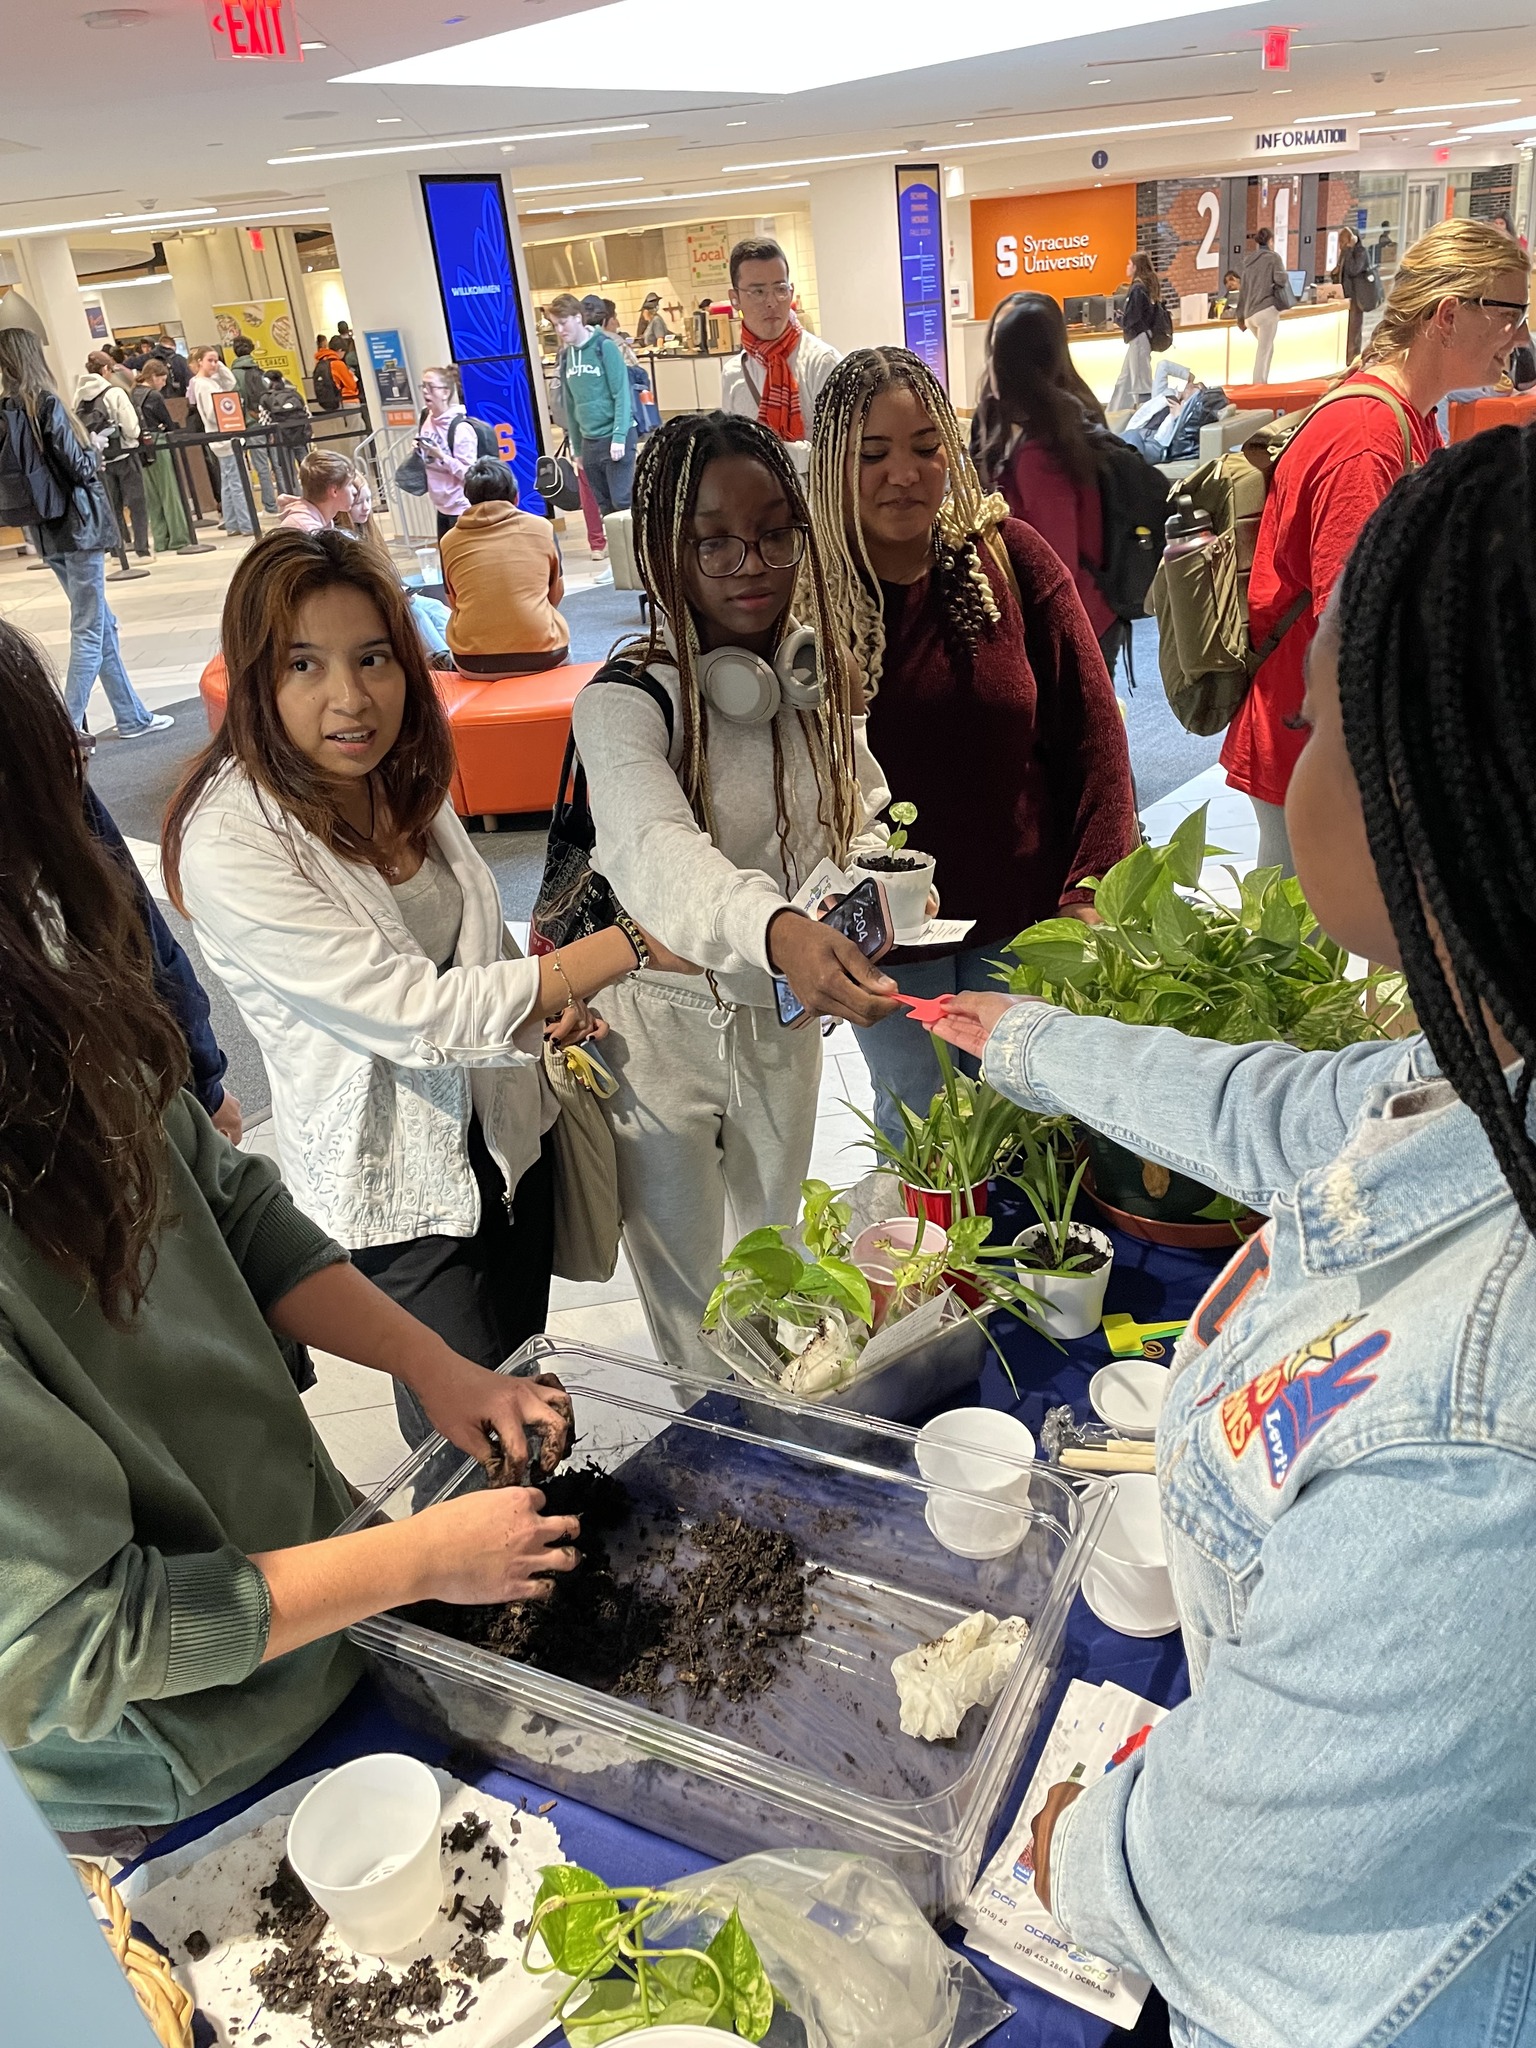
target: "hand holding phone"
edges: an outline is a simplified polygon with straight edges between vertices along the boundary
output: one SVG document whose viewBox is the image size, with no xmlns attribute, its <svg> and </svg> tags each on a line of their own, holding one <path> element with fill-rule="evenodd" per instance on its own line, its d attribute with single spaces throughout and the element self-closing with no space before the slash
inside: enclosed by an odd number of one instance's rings
<svg viewBox="0 0 1536 2048">
<path fill-rule="evenodd" d="M 894 941 L 894 927 L 882 884 L 869 877 L 814 920 L 796 911 L 779 912 L 769 926 L 768 951 L 774 969 L 776 1005 L 781 1024 L 796 1025 L 811 1013 L 841 1018 L 862 1026 L 876 1022 L 894 1011 L 895 984 L 868 964 L 888 951 Z"/>
</svg>

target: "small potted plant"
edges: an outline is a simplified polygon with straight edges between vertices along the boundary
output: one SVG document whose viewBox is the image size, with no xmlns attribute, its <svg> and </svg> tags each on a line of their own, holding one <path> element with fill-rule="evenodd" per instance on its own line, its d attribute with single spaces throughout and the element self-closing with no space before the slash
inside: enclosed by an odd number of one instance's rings
<svg viewBox="0 0 1536 2048">
<path fill-rule="evenodd" d="M 848 1257 L 849 1206 L 827 1183 L 812 1180 L 803 1183 L 800 1235 L 808 1257 L 786 1242 L 790 1225 L 766 1226 L 744 1235 L 721 1265 L 722 1276 L 707 1304 L 702 1326 L 705 1335 L 750 1325 L 771 1338 L 784 1369 L 781 1382 L 786 1392 L 813 1398 L 835 1390 L 854 1376 L 858 1358 L 875 1318 L 870 1283 Z"/>
<path fill-rule="evenodd" d="M 1204 806 L 1186 817 L 1164 846 L 1138 846 L 1094 884 L 1095 925 L 1068 918 L 1051 918 L 1024 931 L 1005 948 L 1015 961 L 1006 981 L 1013 992 L 1036 995 L 1075 1013 L 1171 1027 L 1186 1034 L 1233 1044 L 1277 1039 L 1307 1050 L 1330 1050 L 1391 1035 L 1406 1006 L 1401 977 L 1380 971 L 1352 979 L 1345 951 L 1320 931 L 1297 882 L 1272 866 L 1237 877 L 1238 904 L 1226 905 L 1201 885 L 1207 842 Z M 1091 1173 L 1086 1191 L 1117 1225 L 1157 1243 L 1221 1245 L 1253 1217 L 1241 1204 L 1091 1131 L 1084 1133 Z"/>
<path fill-rule="evenodd" d="M 889 818 L 894 822 L 883 851 L 862 858 L 850 872 L 854 882 L 870 876 L 884 885 L 897 940 L 911 940 L 919 934 L 927 918 L 927 906 L 933 887 L 935 862 L 932 856 L 907 850 L 908 828 L 916 821 L 917 809 L 911 802 L 893 802 L 889 807 Z"/>
<path fill-rule="evenodd" d="M 895 1104 L 902 1127 L 901 1141 L 894 1144 L 866 1112 L 847 1104 L 865 1127 L 878 1166 L 897 1174 L 908 1214 L 924 1216 L 947 1230 L 958 1216 L 986 1214 L 989 1181 L 1010 1158 L 1028 1113 L 982 1080 L 974 1080 L 955 1069 L 947 1044 L 936 1037 L 933 1042 L 942 1082 L 925 1115 L 920 1116 L 904 1103 Z"/>
<path fill-rule="evenodd" d="M 1098 1328 L 1113 1261 L 1113 1243 L 1103 1231 L 1074 1219 L 1074 1208 L 1089 1162 L 1076 1158 L 1071 1119 L 1040 1119 L 1025 1134 L 1019 1157 L 1010 1176 L 1038 1217 L 1013 1240 L 1019 1266 L 1037 1300 L 1029 1315 L 1043 1331 L 1060 1340 L 1080 1339 Z"/>
</svg>

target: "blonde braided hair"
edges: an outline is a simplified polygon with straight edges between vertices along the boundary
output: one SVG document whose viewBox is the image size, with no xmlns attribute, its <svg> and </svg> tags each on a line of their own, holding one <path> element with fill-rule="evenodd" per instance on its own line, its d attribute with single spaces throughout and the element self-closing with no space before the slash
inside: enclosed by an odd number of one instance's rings
<svg viewBox="0 0 1536 2048">
<path fill-rule="evenodd" d="M 997 626 L 1003 615 L 980 551 L 987 549 L 1008 584 L 1013 575 L 996 528 L 1010 515 L 1004 498 L 985 489 L 966 449 L 950 399 L 927 365 L 907 349 L 889 346 L 855 351 L 837 365 L 818 398 L 812 444 L 810 491 L 814 534 L 826 566 L 832 606 L 844 625 L 846 647 L 862 680 L 866 702 L 876 695 L 884 666 L 885 636 L 878 577 L 870 560 L 861 521 L 858 479 L 859 450 L 870 407 L 880 393 L 903 386 L 911 390 L 931 419 L 945 449 L 950 483 L 932 530 L 935 567 L 949 639 L 970 654 L 983 633 Z"/>
<path fill-rule="evenodd" d="M 636 467 L 632 498 L 633 534 L 638 571 L 653 606 L 648 636 L 620 646 L 616 656 L 645 666 L 657 659 L 676 665 L 679 681 L 682 751 L 679 780 L 697 822 L 712 839 L 717 838 L 708 764 L 708 708 L 698 687 L 699 636 L 684 580 L 691 519 L 705 469 L 712 460 L 738 455 L 761 463 L 781 487 L 793 521 L 806 529 L 806 545 L 790 610 L 815 629 L 825 689 L 821 707 L 797 713 L 818 786 L 817 817 L 828 835 L 830 855 L 842 865 L 861 821 L 853 722 L 859 704 L 853 671 L 842 653 L 828 583 L 802 487 L 782 441 L 754 420 L 717 412 L 678 415 L 648 437 Z M 772 733 L 777 831 L 785 873 L 794 887 L 802 880 L 789 850 L 782 736 L 776 719 Z M 788 630 L 788 610 L 779 631 Z"/>
</svg>

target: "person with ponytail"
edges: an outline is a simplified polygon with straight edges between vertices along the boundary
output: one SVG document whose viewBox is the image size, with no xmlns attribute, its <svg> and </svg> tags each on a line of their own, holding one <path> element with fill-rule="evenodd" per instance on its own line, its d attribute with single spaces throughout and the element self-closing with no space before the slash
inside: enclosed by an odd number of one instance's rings
<svg viewBox="0 0 1536 2048">
<path fill-rule="evenodd" d="M 1251 636 L 1255 648 L 1279 634 L 1228 730 L 1220 756 L 1230 786 L 1249 795 L 1259 822 L 1259 864 L 1292 870 L 1283 810 L 1290 776 L 1306 737 L 1298 725 L 1306 652 L 1328 597 L 1367 519 L 1405 469 L 1422 464 L 1442 445 L 1434 409 L 1453 390 L 1499 382 L 1513 349 L 1526 339 L 1529 259 L 1508 237 L 1486 222 L 1460 218 L 1440 222 L 1407 250 L 1359 368 L 1345 380 L 1354 397 L 1333 399 L 1301 428 L 1278 463 L 1261 519 L 1248 591 Z"/>
<path fill-rule="evenodd" d="M 1530 1592 L 1536 1561 L 1536 1111 L 1530 1092 L 1536 1049 L 1536 430 L 1502 427 L 1479 434 L 1398 483 L 1367 523 L 1309 649 L 1303 749 L 1285 803 L 1300 883 L 1325 932 L 1344 950 L 1401 969 L 1421 1034 L 1312 1054 L 1274 1043 L 1233 1047 L 991 995 L 961 997 L 943 1035 L 977 1053 L 991 1082 L 1038 1113 L 1069 1115 L 1267 1215 L 1198 1307 L 1177 1350 L 1156 1445 L 1163 1529 L 1194 1689 L 1131 1759 L 1092 1787 L 1054 1786 L 1034 1820 L 1036 1889 L 1074 1943 L 1151 1978 L 1173 2008 L 1173 2040 L 1207 2047 L 1391 2041 L 1398 2048 L 1532 2048 L 1536 2041 L 1536 1782 L 1528 1763 L 1536 1636 Z"/>
<path fill-rule="evenodd" d="M 281 1347 L 309 1343 L 408 1383 L 442 1431 L 465 1452 L 529 1478 L 527 1429 L 537 1425 L 552 1461 L 570 1445 L 571 1407 L 556 1385 L 502 1379 L 461 1356 L 362 1277 L 341 1247 L 295 1205 L 268 1159 L 232 1147 L 188 1089 L 187 1041 L 160 999 L 135 870 L 92 834 L 81 756 L 64 702 L 37 648 L 0 622 L 0 1203 L 0 1741 L 48 1820 L 80 1853 L 137 1855 L 149 1835 L 245 1790 L 294 1751 L 347 1695 L 363 1668 L 344 1631 L 362 1618 L 423 1597 L 470 1603 L 548 1598 L 551 1574 L 575 1565 L 576 1521 L 542 1515 L 543 1493 L 522 1484 L 478 1491 L 391 1524 L 336 1538 L 354 1497 L 311 1426 Z"/>
<path fill-rule="evenodd" d="M 918 807 L 914 842 L 933 858 L 947 916 L 975 921 L 962 950 L 901 970 L 904 992 L 928 996 L 993 985 L 998 947 L 1032 922 L 1058 915 L 1092 915 L 1087 877 L 1102 874 L 1136 844 L 1138 833 L 1125 733 L 1102 654 L 1067 564 L 997 496 L 983 492 L 946 394 L 923 362 L 903 348 L 855 351 L 832 372 L 817 414 L 810 473 L 813 511 L 834 613 L 870 710 L 869 738 L 895 796 Z M 897 1101 L 924 1113 L 940 1080 L 929 1036 L 902 1015 L 860 1035 L 876 1088 L 876 1117 L 893 1142 L 900 1133 Z"/>
<path fill-rule="evenodd" d="M 893 1012 L 894 985 L 848 940 L 790 905 L 824 859 L 845 867 L 856 851 L 875 851 L 886 831 L 872 823 L 889 795 L 866 747 L 858 678 L 842 654 L 826 580 L 789 450 L 758 422 L 714 412 L 677 416 L 651 434 L 637 462 L 633 506 L 636 561 L 652 607 L 650 630 L 576 696 L 572 720 L 597 832 L 593 862 L 626 910 L 673 951 L 706 970 L 704 987 L 653 963 L 605 997 L 605 1056 L 621 1085 L 611 1106 L 625 1244 L 658 1355 L 672 1365 L 720 1371 L 698 1330 L 728 1240 L 757 1227 L 794 1221 L 813 1142 L 821 1061 L 820 1016 L 868 1024 Z M 774 977 L 784 981 L 810 1016 L 786 1029 L 776 1007 Z"/>
</svg>

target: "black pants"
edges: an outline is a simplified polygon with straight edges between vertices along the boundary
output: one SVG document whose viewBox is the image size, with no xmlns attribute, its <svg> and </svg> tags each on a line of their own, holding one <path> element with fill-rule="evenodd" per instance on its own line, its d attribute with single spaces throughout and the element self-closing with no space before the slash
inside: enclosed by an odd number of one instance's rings
<svg viewBox="0 0 1536 2048">
<path fill-rule="evenodd" d="M 151 553 L 150 524 L 143 468 L 135 451 L 130 458 L 104 465 L 104 477 L 110 501 L 125 544 L 130 540 L 136 555 L 147 558 Z"/>
<path fill-rule="evenodd" d="M 436 522 L 437 536 L 439 540 L 456 525 L 458 515 L 447 514 L 438 509 L 436 513 Z"/>
<path fill-rule="evenodd" d="M 569 646 L 550 651 L 528 654 L 488 655 L 455 654 L 455 664 L 459 671 L 467 675 L 493 678 L 535 673 L 566 665 L 569 659 Z"/>
<path fill-rule="evenodd" d="M 468 1159 L 480 1193 L 481 1218 L 473 1238 L 434 1236 L 352 1251 L 353 1265 L 462 1355 L 488 1368 L 495 1367 L 546 1324 L 553 1255 L 553 1142 L 546 1133 L 538 1160 L 519 1179 L 509 1212 L 502 1175 L 489 1152 L 478 1118 L 472 1118 L 468 1135 Z M 434 1431 L 414 1394 L 397 1380 L 394 1397 L 402 1434 L 415 1447 Z"/>
</svg>

